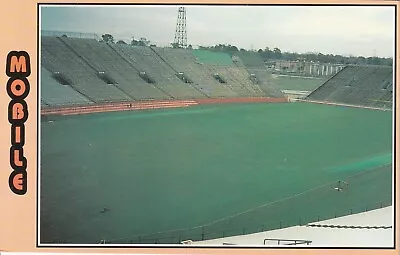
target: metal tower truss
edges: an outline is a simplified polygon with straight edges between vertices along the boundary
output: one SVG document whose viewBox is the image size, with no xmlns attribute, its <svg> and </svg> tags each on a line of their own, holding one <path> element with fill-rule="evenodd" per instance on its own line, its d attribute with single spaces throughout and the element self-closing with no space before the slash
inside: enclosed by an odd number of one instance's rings
<svg viewBox="0 0 400 255">
<path fill-rule="evenodd" d="M 185 7 L 179 7 L 178 11 L 178 15 L 176 27 L 174 42 L 174 45 L 181 48 L 186 48 L 187 46 L 187 39 L 186 20 L 186 11 Z"/>
</svg>

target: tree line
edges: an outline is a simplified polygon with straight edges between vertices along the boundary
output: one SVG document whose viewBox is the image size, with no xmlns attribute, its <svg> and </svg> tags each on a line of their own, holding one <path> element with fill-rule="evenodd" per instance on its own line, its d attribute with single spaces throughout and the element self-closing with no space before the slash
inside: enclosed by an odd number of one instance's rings
<svg viewBox="0 0 400 255">
<path fill-rule="evenodd" d="M 144 37 L 141 37 L 141 38 L 137 40 L 133 37 L 132 38 L 130 44 L 130 45 L 137 46 L 149 46 L 151 42 Z M 114 37 L 110 34 L 103 34 L 101 37 L 100 43 L 101 42 L 112 43 L 123 44 L 127 44 L 126 42 L 122 40 L 118 40 L 117 42 L 114 41 Z"/>
<path fill-rule="evenodd" d="M 253 54 L 257 54 L 265 61 L 273 59 L 276 60 L 299 61 L 314 62 L 328 63 L 343 64 L 366 65 L 384 65 L 393 66 L 393 58 L 374 57 L 354 56 L 344 56 L 336 54 L 310 53 L 303 53 L 283 52 L 278 48 L 276 47 L 271 50 L 268 46 L 264 49 L 260 49 L 257 51 L 249 51 L 243 48 L 239 49 L 235 46 L 230 44 L 226 45 L 222 44 L 220 44 L 213 46 L 199 46 L 199 49 L 201 49 L 219 52 L 223 52 L 231 54 L 238 52 L 248 52 Z"/>
<path fill-rule="evenodd" d="M 371 65 L 386 65 L 393 66 L 393 58 L 372 57 L 356 56 L 346 56 L 330 54 L 316 53 L 305 53 L 283 52 L 277 47 L 271 49 L 268 47 L 255 51 L 251 51 L 241 48 L 240 49 L 236 46 L 228 44 L 218 44 L 213 46 L 199 46 L 199 49 L 204 50 L 208 50 L 216 52 L 223 52 L 231 54 L 231 55 L 237 52 L 247 52 L 250 54 L 258 54 L 263 61 L 272 60 L 303 61 L 310 62 L 333 63 L 338 64 Z M 137 46 L 156 46 L 154 45 L 150 45 L 150 41 L 143 37 L 136 40 L 133 36 L 130 45 Z M 110 34 L 103 34 L 102 36 L 101 42 L 122 44 L 127 44 L 125 41 L 121 40 L 114 42 L 114 37 Z M 172 48 L 180 48 L 177 44 L 171 43 Z M 192 45 L 190 45 L 186 48 L 192 49 Z"/>
</svg>

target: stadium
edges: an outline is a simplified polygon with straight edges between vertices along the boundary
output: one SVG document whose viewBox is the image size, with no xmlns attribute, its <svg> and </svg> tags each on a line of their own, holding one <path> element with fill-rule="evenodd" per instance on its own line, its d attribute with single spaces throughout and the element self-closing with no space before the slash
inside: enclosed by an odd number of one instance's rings
<svg viewBox="0 0 400 255">
<path fill-rule="evenodd" d="M 241 52 L 234 54 L 198 49 L 131 45 L 102 42 L 96 39 L 59 35 L 41 35 L 40 40 L 40 114 L 40 244 L 184 244 L 284 229 L 296 226 L 316 226 L 318 222 L 391 207 L 393 184 L 393 70 L 392 66 L 368 65 L 344 65 L 324 77 L 307 80 L 302 77 L 273 75 L 268 71 L 263 60 L 256 54 Z M 335 70 L 329 66 L 324 72 Z"/>
</svg>

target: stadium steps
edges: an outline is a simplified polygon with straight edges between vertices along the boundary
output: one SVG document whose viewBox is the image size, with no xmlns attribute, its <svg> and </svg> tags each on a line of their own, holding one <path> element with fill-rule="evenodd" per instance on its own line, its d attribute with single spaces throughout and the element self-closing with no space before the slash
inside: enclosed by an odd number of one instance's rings
<svg viewBox="0 0 400 255">
<path fill-rule="evenodd" d="M 246 70 L 237 66 L 237 63 L 233 62 L 232 56 L 227 53 L 209 51 L 201 50 L 194 50 L 193 53 L 198 59 L 200 62 L 209 67 L 210 71 L 211 69 L 213 73 L 222 73 L 227 82 L 226 86 L 230 87 L 234 91 L 240 96 L 251 97 L 261 96 L 265 96 L 265 94 L 260 94 L 261 90 L 257 90 L 257 89 L 250 80 L 248 75 L 246 75 Z"/>
<path fill-rule="evenodd" d="M 164 99 L 171 98 L 151 84 L 146 83 L 139 75 L 139 72 L 132 66 L 128 63 L 115 51 L 106 43 L 99 42 L 93 39 L 85 39 L 69 38 L 63 40 L 72 47 L 73 47 L 78 54 L 86 59 L 93 67 L 98 72 L 103 72 L 114 81 L 116 86 L 131 98 L 135 100 Z"/>
<path fill-rule="evenodd" d="M 235 63 L 239 68 L 245 68 L 248 73 L 248 78 L 250 75 L 250 73 L 255 73 L 253 72 L 249 71 L 253 69 L 260 70 L 265 70 L 265 66 L 264 62 L 258 53 L 252 52 L 239 52 L 241 51 L 233 53 L 233 56 L 238 59 Z M 264 96 L 269 94 L 269 90 L 274 90 L 277 92 L 272 92 L 272 94 L 281 94 L 274 88 L 270 88 L 268 85 L 263 88 L 258 84 L 251 83 L 252 87 L 257 96 Z M 256 76 L 263 85 L 267 82 L 263 79 L 263 77 L 260 78 Z"/>
<path fill-rule="evenodd" d="M 133 65 L 138 67 L 142 71 L 147 73 L 151 77 L 155 80 L 156 86 L 163 90 L 174 98 L 179 99 L 183 99 L 204 98 L 205 96 L 198 91 L 189 84 L 184 83 L 178 78 L 173 70 L 165 63 L 148 47 L 139 46 L 121 45 L 113 45 L 114 49 L 122 55 L 126 56 L 127 60 Z"/>
<path fill-rule="evenodd" d="M 214 66 L 208 65 L 207 67 L 213 75 L 214 74 L 218 74 L 227 82 L 223 85 L 229 88 L 233 91 L 240 97 L 247 97 L 251 96 L 251 91 L 242 84 L 238 82 L 235 78 L 229 71 L 227 67 L 219 66 Z"/>
<path fill-rule="evenodd" d="M 153 47 L 149 47 L 150 50 L 156 55 L 169 67 L 172 69 L 175 75 L 181 71 L 176 70 L 172 65 L 171 65 L 159 54 L 155 51 Z M 205 97 L 209 97 L 207 93 L 206 93 L 201 89 L 203 88 L 197 85 L 199 84 L 191 82 L 190 86 L 191 86 L 201 93 Z"/>
<path fill-rule="evenodd" d="M 93 104 L 93 102 L 88 99 L 84 96 L 80 94 L 68 85 L 63 85 L 53 78 L 51 73 L 43 67 L 40 67 L 41 73 L 41 84 L 40 82 L 41 90 L 41 94 L 42 102 L 46 103 L 43 105 L 52 106 L 77 105 Z"/>
<path fill-rule="evenodd" d="M 389 109 L 393 108 L 393 73 L 390 73 L 385 79 L 383 83 L 384 85 L 381 89 L 381 94 L 378 96 L 377 96 L 373 106 L 382 108 Z"/>
<path fill-rule="evenodd" d="M 259 82 L 259 86 L 264 92 L 268 97 L 279 98 L 284 98 L 285 96 L 279 88 L 274 83 L 269 77 L 270 75 L 265 68 L 249 68 L 248 70 L 250 74 L 255 74 Z"/>
<path fill-rule="evenodd" d="M 48 70 L 53 73 L 56 72 L 62 72 L 72 83 L 70 86 L 90 100 L 96 102 L 126 101 L 132 99 L 114 86 L 107 84 L 97 76 L 97 73 L 92 68 L 88 66 L 84 60 L 79 57 L 64 44 L 59 38 L 53 37 L 41 37 L 41 43 L 42 47 L 41 52 L 42 65 Z"/>
<path fill-rule="evenodd" d="M 247 84 L 248 88 L 251 88 L 251 91 L 256 94 L 256 96 L 284 97 L 283 93 L 275 86 L 268 80 L 264 62 L 261 58 L 258 53 L 250 52 L 239 52 L 232 53 L 232 56 L 238 60 L 234 63 L 237 67 L 246 69 L 249 78 L 251 74 L 255 74 L 259 82 L 257 85 L 251 82 Z"/>
<path fill-rule="evenodd" d="M 252 96 L 256 97 L 265 96 L 265 95 L 264 91 L 260 88 L 258 84 L 254 84 L 250 79 L 250 76 L 246 69 L 242 68 L 234 67 L 227 67 L 228 70 L 235 79 L 239 82 L 251 92 Z"/>
<path fill-rule="evenodd" d="M 382 89 L 386 83 L 393 80 L 393 73 L 391 68 L 386 68 L 376 67 L 374 73 L 368 74 L 369 78 L 366 79 L 367 86 L 363 86 L 361 93 L 357 93 L 360 97 L 360 104 L 383 108 L 389 108 L 386 106 L 391 106 L 392 98 L 392 93 L 388 90 Z"/>
<path fill-rule="evenodd" d="M 212 76 L 212 74 L 205 66 L 200 63 L 196 61 L 196 59 L 192 54 L 190 50 L 181 49 L 159 48 L 151 48 L 160 56 L 176 71 L 185 73 L 194 83 L 199 88 L 209 97 L 216 98 L 233 97 L 237 97 L 238 95 L 230 89 L 216 81 Z"/>
<path fill-rule="evenodd" d="M 125 58 L 121 55 L 109 44 L 97 42 L 96 40 L 86 40 L 81 43 L 89 49 L 93 48 L 93 53 L 89 56 L 93 61 L 97 69 L 104 70 L 112 76 L 118 83 L 117 85 L 123 89 L 127 93 L 137 100 L 164 99 L 170 99 L 171 97 L 155 86 L 144 81 L 139 75 L 140 70 L 135 66 L 134 66 Z M 81 39 L 77 39 L 79 44 Z"/>
<path fill-rule="evenodd" d="M 232 56 L 233 62 L 236 67 L 241 68 L 247 69 L 247 67 L 244 63 L 237 55 L 233 54 Z"/>
<path fill-rule="evenodd" d="M 129 65 L 140 75 L 140 73 L 143 73 L 142 69 L 143 71 L 142 63 L 137 62 L 133 63 L 131 59 L 125 55 L 120 52 L 122 51 L 119 50 L 111 44 L 107 45 Z M 149 85 L 144 86 L 146 87 L 153 86 L 162 94 L 162 99 L 172 99 L 175 97 L 169 94 L 169 93 L 159 86 L 158 86 L 156 82 L 155 81 L 152 83 L 145 82 Z M 159 97 L 157 95 L 156 97 L 154 92 L 152 93 L 148 93 L 148 94 L 153 96 L 154 99 L 156 99 Z M 150 79 L 154 80 L 152 76 L 149 76 L 146 72 L 147 77 Z M 143 80 L 140 76 L 141 82 L 143 82 Z"/>
<path fill-rule="evenodd" d="M 354 105 L 366 106 L 384 108 L 392 108 L 392 94 L 391 89 L 382 89 L 393 80 L 393 72 L 391 67 L 375 66 L 347 66 L 311 93 L 307 98 L 307 99 L 319 101 L 324 101 Z"/>
<path fill-rule="evenodd" d="M 345 70 L 347 67 L 346 65 L 344 68 L 332 76 L 326 81 L 311 92 L 307 98 L 313 100 L 321 100 L 325 98 L 327 96 L 324 94 L 329 94 L 330 92 L 328 89 L 327 91 L 325 87 L 322 87 L 329 82 L 334 79 L 338 81 L 345 82 L 345 80 L 342 80 L 342 76 L 344 72 L 345 74 Z"/>
<path fill-rule="evenodd" d="M 82 41 L 80 39 L 74 38 L 71 39 L 66 37 L 59 37 L 60 40 L 74 53 L 81 59 L 86 63 L 86 65 L 93 69 L 100 79 L 108 85 L 114 86 L 114 87 L 122 92 L 125 96 L 129 98 L 129 101 L 132 101 L 134 98 L 127 93 L 122 88 L 118 86 L 118 82 L 116 82 L 114 78 L 113 78 L 106 72 L 104 70 L 100 70 L 96 68 L 93 64 L 96 64 L 96 62 L 91 62 L 90 60 L 86 58 L 84 54 L 80 54 L 85 52 L 90 53 L 88 52 L 92 53 L 93 49 L 89 48 L 82 52 L 78 52 L 77 49 L 80 49 L 80 45 Z M 79 44 L 71 45 L 71 40 L 79 40 Z M 97 41 L 92 39 L 92 41 L 98 42 Z M 102 75 L 99 74 L 102 73 Z"/>
<path fill-rule="evenodd" d="M 246 76 L 247 79 L 251 81 L 250 82 L 252 86 L 256 93 L 262 95 L 260 96 L 265 96 L 266 94 L 266 93 L 261 87 L 259 84 L 260 83 L 254 83 L 254 82 L 250 80 L 250 74 L 251 76 L 250 67 L 249 69 L 237 55 L 232 56 L 238 59 L 235 61 L 234 62 L 235 66 L 239 68 L 240 69 L 244 69 Z M 264 67 L 260 67 L 258 68 L 264 69 Z M 244 79 L 244 78 L 245 77 L 241 78 Z"/>
</svg>

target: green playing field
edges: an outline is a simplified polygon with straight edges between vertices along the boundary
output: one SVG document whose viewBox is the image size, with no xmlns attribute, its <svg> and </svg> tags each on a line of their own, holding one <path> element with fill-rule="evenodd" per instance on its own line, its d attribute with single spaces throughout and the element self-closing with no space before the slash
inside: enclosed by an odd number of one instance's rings
<svg viewBox="0 0 400 255">
<path fill-rule="evenodd" d="M 279 89 L 284 90 L 305 90 L 312 91 L 314 90 L 321 85 L 326 81 L 326 78 L 315 78 L 305 77 L 285 75 L 271 75 L 271 78 L 269 78 L 269 81 L 275 84 Z"/>
<path fill-rule="evenodd" d="M 392 119 L 392 112 L 379 111 L 303 103 L 283 103 L 273 104 L 256 103 L 248 104 L 201 105 L 187 108 L 152 110 L 56 117 L 51 121 L 41 121 L 41 159 L 40 208 L 41 242 L 98 243 L 101 239 L 127 242 L 130 236 L 206 225 L 210 230 L 229 235 L 230 228 L 254 232 L 258 228 L 270 228 L 298 224 L 299 217 L 305 216 L 302 222 L 325 218 L 349 211 L 353 212 L 383 201 L 391 201 Z M 205 234 L 204 227 L 178 235 L 183 235 L 165 242 L 176 242 L 183 238 L 191 239 L 190 234 Z M 337 180 L 343 180 L 349 183 L 340 196 L 334 189 Z M 288 197 L 292 198 L 255 210 L 251 209 Z M 230 218 L 229 223 L 218 220 L 249 210 L 249 212 Z M 300 193 L 320 186 L 324 187 L 300 195 Z M 222 236 L 210 234 L 207 238 Z"/>
</svg>

